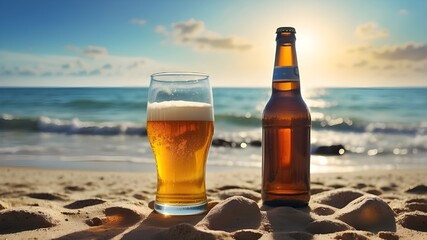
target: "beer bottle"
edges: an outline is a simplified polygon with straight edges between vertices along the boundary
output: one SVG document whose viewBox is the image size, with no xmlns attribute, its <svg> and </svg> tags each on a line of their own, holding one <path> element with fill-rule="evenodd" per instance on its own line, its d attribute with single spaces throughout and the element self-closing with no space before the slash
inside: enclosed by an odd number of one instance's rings
<svg viewBox="0 0 427 240">
<path fill-rule="evenodd" d="M 311 119 L 309 111 L 301 95 L 300 88 L 300 81 L 297 61 L 295 43 L 295 36 L 296 30 L 292 27 L 279 27 L 276 32 L 276 42 L 277 42 L 273 76 L 272 83 L 272 94 L 263 112 L 262 125 L 262 134 L 263 138 L 262 145 L 263 156 L 262 169 L 262 200 L 265 205 L 274 206 L 283 206 L 302 207 L 307 205 L 310 198 L 310 137 Z"/>
</svg>

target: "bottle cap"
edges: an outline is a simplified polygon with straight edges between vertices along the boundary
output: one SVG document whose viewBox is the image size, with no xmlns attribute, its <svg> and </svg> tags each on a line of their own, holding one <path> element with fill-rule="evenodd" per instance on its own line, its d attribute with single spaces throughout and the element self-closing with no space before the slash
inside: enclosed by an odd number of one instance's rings
<svg viewBox="0 0 427 240">
<path fill-rule="evenodd" d="M 279 27 L 278 29 L 277 27 L 276 33 L 288 32 L 291 33 L 296 33 L 296 32 L 295 28 L 291 27 Z"/>
</svg>

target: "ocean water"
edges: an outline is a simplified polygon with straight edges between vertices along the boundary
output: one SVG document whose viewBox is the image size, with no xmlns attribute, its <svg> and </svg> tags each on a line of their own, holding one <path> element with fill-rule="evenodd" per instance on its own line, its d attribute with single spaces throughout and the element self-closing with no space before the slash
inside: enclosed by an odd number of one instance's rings
<svg viewBox="0 0 427 240">
<path fill-rule="evenodd" d="M 55 168 L 70 168 L 100 170 L 155 171 L 155 165 L 145 131 L 147 88 L 0 88 L 0 166 L 29 166 Z M 318 88 L 303 91 L 303 96 L 311 111 L 312 117 L 312 149 L 311 168 L 312 172 L 354 171 L 366 169 L 427 168 L 427 88 Z M 255 144 L 261 140 L 261 119 L 262 111 L 272 91 L 267 88 L 216 88 L 212 90 L 214 96 L 215 130 L 214 138 L 230 142 L 235 147 L 224 147 L 212 146 L 209 155 L 207 170 L 232 170 L 238 168 L 261 168 L 261 148 Z M 345 153 L 341 155 L 327 156 L 314 154 L 320 146 L 341 145 L 345 148 Z"/>
</svg>

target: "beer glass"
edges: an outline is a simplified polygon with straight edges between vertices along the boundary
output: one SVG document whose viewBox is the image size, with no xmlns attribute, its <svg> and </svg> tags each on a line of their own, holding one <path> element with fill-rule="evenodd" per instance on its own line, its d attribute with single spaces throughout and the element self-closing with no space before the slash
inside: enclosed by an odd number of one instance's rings
<svg viewBox="0 0 427 240">
<path fill-rule="evenodd" d="M 155 211 L 168 215 L 191 215 L 205 212 L 207 208 L 207 203 L 205 181 L 205 167 L 214 129 L 214 121 L 212 93 L 208 75 L 200 73 L 157 73 L 152 75 L 148 94 L 147 111 L 147 134 L 155 158 L 157 169 L 157 192 L 154 207 Z"/>
</svg>

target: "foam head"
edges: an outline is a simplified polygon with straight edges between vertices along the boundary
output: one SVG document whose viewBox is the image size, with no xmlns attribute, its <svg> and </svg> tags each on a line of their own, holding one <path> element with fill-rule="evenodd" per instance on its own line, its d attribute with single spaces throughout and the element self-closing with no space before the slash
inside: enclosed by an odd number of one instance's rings
<svg viewBox="0 0 427 240">
<path fill-rule="evenodd" d="M 211 104 L 198 102 L 184 101 L 165 101 L 161 102 L 148 103 L 147 110 L 147 121 L 169 121 L 180 120 L 178 121 L 186 120 L 195 121 L 193 120 L 204 121 L 214 121 L 213 108 Z"/>
</svg>

